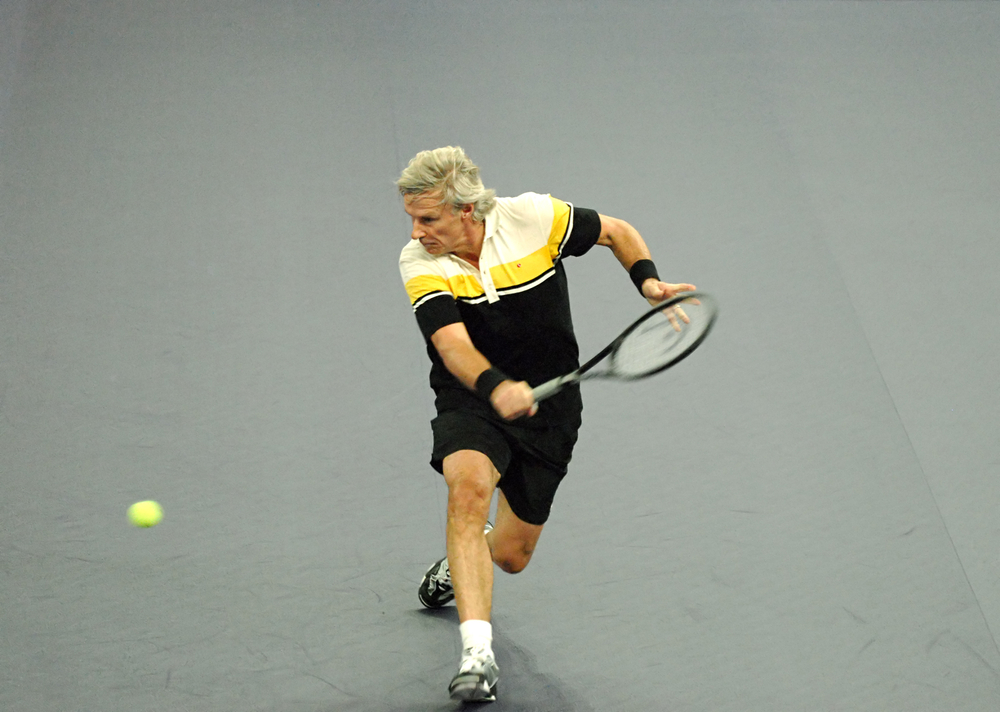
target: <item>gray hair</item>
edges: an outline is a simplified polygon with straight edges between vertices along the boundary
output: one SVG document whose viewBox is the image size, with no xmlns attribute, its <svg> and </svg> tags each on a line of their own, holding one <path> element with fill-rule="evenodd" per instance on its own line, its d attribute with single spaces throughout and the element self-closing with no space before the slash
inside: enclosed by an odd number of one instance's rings
<svg viewBox="0 0 1000 712">
<path fill-rule="evenodd" d="M 409 163 L 396 182 L 400 194 L 405 196 L 441 192 L 442 204 L 450 205 L 454 211 L 467 204 L 473 204 L 473 218 L 480 222 L 496 203 L 496 192 L 483 186 L 477 166 L 470 160 L 461 147 L 448 146 L 418 153 Z"/>
</svg>

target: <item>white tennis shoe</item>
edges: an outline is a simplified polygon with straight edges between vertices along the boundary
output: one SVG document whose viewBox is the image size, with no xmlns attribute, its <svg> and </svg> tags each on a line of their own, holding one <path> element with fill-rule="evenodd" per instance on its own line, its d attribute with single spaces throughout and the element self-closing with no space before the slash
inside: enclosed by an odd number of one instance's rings
<svg viewBox="0 0 1000 712">
<path fill-rule="evenodd" d="M 492 651 L 484 647 L 464 649 L 459 670 L 449 686 L 449 693 L 452 699 L 470 702 L 489 702 L 496 700 L 496 690 L 499 679 L 499 671 Z"/>
</svg>

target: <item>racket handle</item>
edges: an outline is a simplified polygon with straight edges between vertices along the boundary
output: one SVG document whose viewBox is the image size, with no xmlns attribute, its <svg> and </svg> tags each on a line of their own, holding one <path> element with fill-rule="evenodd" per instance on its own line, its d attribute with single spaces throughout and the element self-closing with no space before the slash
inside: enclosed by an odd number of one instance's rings
<svg viewBox="0 0 1000 712">
<path fill-rule="evenodd" d="M 573 373 L 553 379 L 532 389 L 532 395 L 537 403 L 556 394 L 565 386 L 578 380 L 577 374 Z"/>
</svg>

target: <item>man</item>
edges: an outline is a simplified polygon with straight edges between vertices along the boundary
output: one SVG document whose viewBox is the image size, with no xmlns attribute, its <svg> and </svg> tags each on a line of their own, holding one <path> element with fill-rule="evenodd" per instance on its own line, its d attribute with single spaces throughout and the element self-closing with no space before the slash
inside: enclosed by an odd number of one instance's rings
<svg viewBox="0 0 1000 712">
<path fill-rule="evenodd" d="M 570 387 L 540 403 L 534 402 L 531 387 L 578 368 L 578 349 L 573 330 L 563 258 L 584 254 L 595 244 L 607 246 L 629 273 L 641 294 L 653 305 L 695 286 L 660 282 L 642 236 L 628 223 L 542 195 L 529 193 L 513 198 L 498 198 L 482 184 L 478 169 L 459 147 L 445 147 L 415 155 L 396 183 L 412 222 L 411 241 L 402 251 L 399 268 L 432 362 L 430 382 L 436 396 L 431 465 L 444 476 L 448 489 L 446 557 L 429 568 L 417 593 L 422 604 L 435 609 L 454 599 L 458 609 L 463 652 L 459 670 L 448 688 L 452 698 L 469 701 L 493 701 L 499 674 L 492 650 L 491 608 L 494 563 L 508 573 L 519 573 L 529 563 L 549 513 L 556 489 L 566 472 L 581 422 L 582 403 L 578 386 Z M 495 526 L 486 522 L 495 489 L 499 490 Z"/>
</svg>

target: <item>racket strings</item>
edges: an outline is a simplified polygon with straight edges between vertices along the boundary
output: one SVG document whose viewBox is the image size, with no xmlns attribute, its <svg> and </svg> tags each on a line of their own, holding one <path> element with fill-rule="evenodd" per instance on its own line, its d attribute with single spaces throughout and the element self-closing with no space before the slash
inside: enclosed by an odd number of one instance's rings
<svg viewBox="0 0 1000 712">
<path fill-rule="evenodd" d="M 627 379 L 640 377 L 656 372 L 672 362 L 695 344 L 707 327 L 706 315 L 695 306 L 685 304 L 683 309 L 690 321 L 686 323 L 671 309 L 666 309 L 645 320 L 624 336 L 612 356 L 611 367 L 616 376 Z"/>
</svg>

